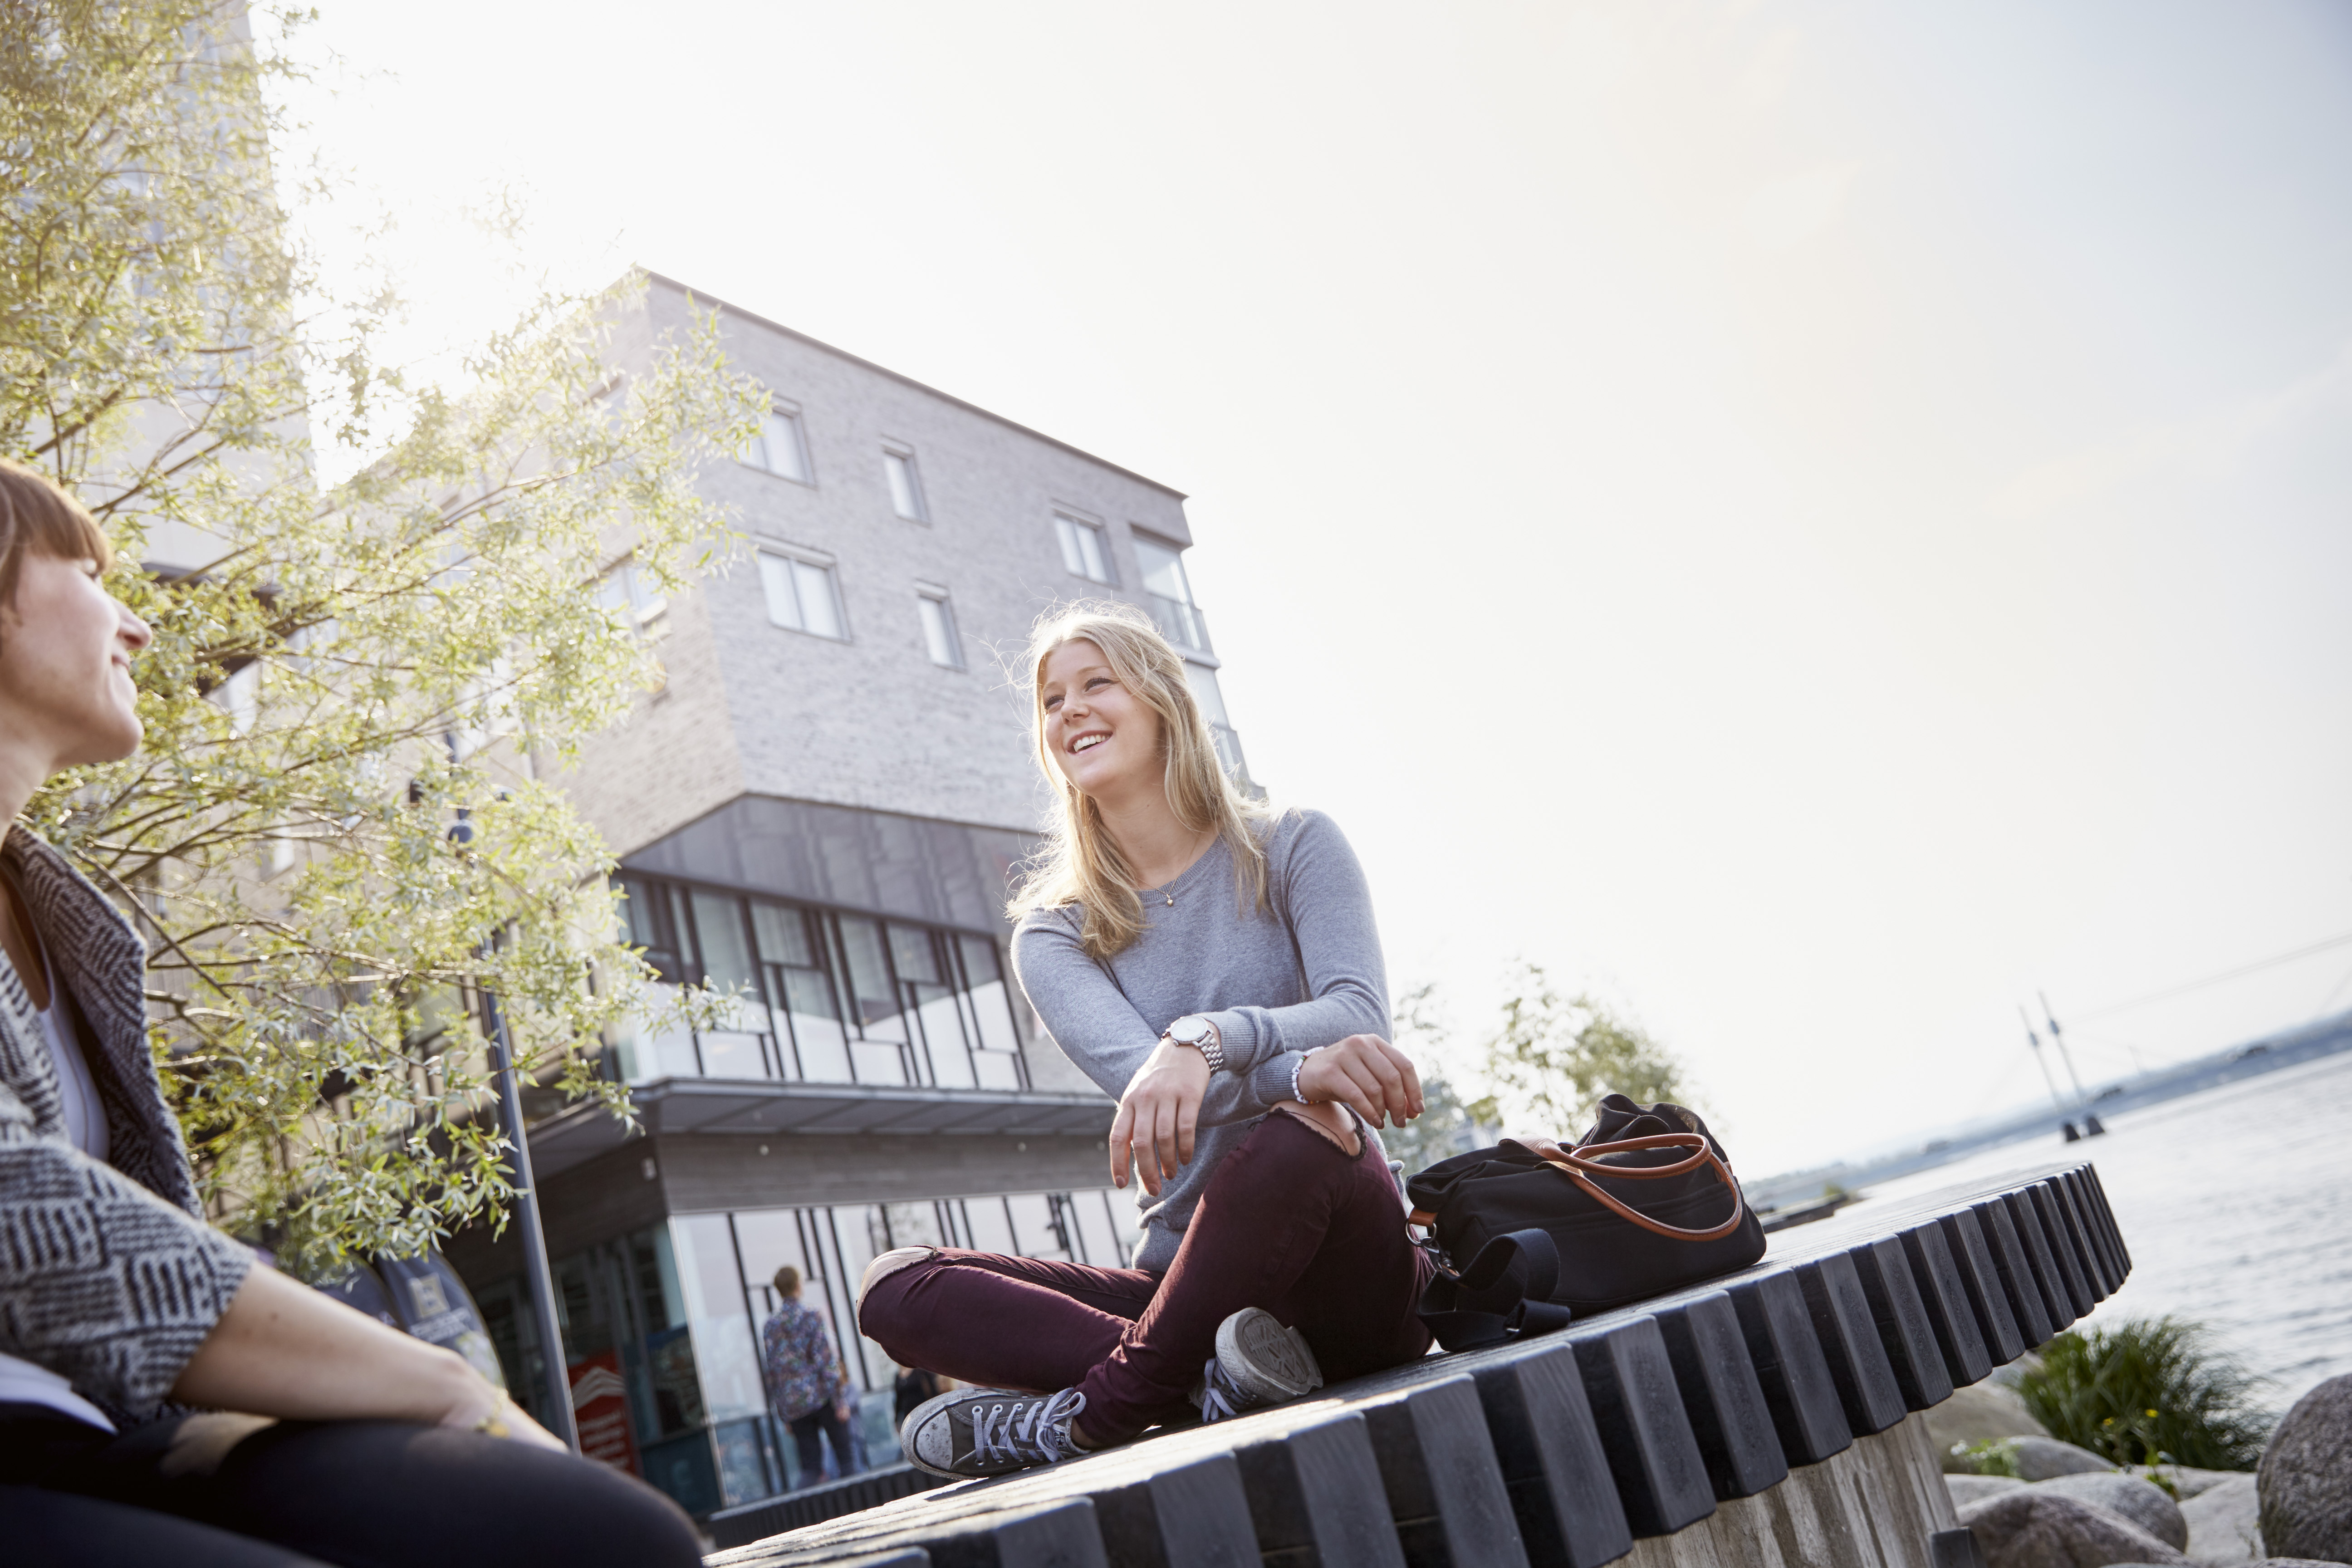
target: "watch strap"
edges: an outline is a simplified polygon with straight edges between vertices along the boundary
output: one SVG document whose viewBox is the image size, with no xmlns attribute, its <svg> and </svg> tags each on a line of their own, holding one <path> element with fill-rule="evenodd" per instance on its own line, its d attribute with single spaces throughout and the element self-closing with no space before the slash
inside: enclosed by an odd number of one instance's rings
<svg viewBox="0 0 2352 1568">
<path fill-rule="evenodd" d="M 1188 1015 L 1171 1023 L 1165 1036 L 1175 1043 L 1199 1050 L 1213 1072 L 1223 1070 L 1227 1064 L 1220 1033 L 1210 1019 L 1199 1015 Z M 1181 1034 L 1177 1032 L 1178 1026 L 1189 1022 L 1198 1026 Z"/>
</svg>

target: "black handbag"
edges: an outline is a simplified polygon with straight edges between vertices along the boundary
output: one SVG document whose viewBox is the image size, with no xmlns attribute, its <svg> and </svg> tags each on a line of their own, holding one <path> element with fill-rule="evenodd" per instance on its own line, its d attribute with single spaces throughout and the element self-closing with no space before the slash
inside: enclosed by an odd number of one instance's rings
<svg viewBox="0 0 2352 1568">
<path fill-rule="evenodd" d="M 1595 1126 L 1570 1149 L 1539 1138 L 1515 1139 L 1445 1160 L 1413 1176 L 1407 1185 L 1413 1224 L 1426 1227 L 1440 1265 L 1419 1306 L 1420 1314 L 1446 1351 L 1471 1349 L 1562 1328 L 1577 1315 L 1603 1311 L 1748 1267 L 1763 1256 L 1766 1241 L 1718 1144 L 1696 1112 L 1665 1102 L 1643 1107 L 1613 1092 L 1601 1100 Z"/>
</svg>

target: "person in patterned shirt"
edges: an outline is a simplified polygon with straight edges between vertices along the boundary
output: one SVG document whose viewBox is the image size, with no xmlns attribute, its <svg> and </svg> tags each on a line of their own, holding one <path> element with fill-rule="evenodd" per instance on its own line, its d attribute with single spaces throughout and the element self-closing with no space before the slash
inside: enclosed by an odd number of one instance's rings
<svg viewBox="0 0 2352 1568">
<path fill-rule="evenodd" d="M 845 1369 L 835 1352 L 822 1315 L 800 1300 L 802 1279 L 798 1268 L 788 1265 L 778 1269 L 772 1282 L 782 1304 L 764 1323 L 761 1332 L 762 1361 L 773 1409 L 792 1433 L 797 1449 L 802 1486 L 814 1485 L 822 1478 L 823 1440 L 830 1440 L 841 1477 L 854 1474 L 861 1468 L 854 1454 L 847 1425 L 849 1389 Z"/>
</svg>

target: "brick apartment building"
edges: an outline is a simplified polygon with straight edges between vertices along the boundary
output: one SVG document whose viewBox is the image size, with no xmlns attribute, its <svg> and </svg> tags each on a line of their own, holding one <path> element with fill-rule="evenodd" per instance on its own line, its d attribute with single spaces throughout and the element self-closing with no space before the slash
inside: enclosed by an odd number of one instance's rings
<svg viewBox="0 0 2352 1568">
<path fill-rule="evenodd" d="M 1244 767 L 1217 689 L 1217 662 L 1181 564 L 1191 540 L 1179 492 L 734 307 L 719 305 L 730 355 L 773 393 L 774 409 L 754 447 L 703 481 L 751 536 L 751 556 L 664 601 L 615 561 L 604 588 L 657 642 L 667 684 L 589 749 L 566 787 L 620 857 L 632 934 L 667 979 L 742 987 L 751 999 L 726 1032 L 614 1040 L 610 1067 L 634 1086 L 639 1133 L 587 1107 L 546 1116 L 530 1132 L 583 1446 L 642 1473 L 698 1514 L 773 1494 L 803 1480 L 766 1404 L 754 1343 L 779 1265 L 795 1264 L 845 1348 L 870 1458 L 891 1460 L 889 1359 L 855 1334 L 850 1294 L 868 1258 L 889 1247 L 928 1241 L 1115 1265 L 1129 1255 L 1133 1198 L 1108 1189 L 1104 1143 L 1112 1106 L 1044 1037 L 1011 981 L 1002 906 L 1047 805 L 1027 738 L 1027 702 L 1011 668 L 1037 614 L 1059 600 L 1109 596 L 1143 605 L 1182 649 L 1231 767 Z M 512 1228 L 501 1241 L 469 1232 L 447 1251 L 480 1301 L 518 1395 L 536 1398 L 543 1353 Z M 658 277 L 615 342 L 621 364 L 643 363 L 662 334 L 685 328 L 689 290 Z"/>
</svg>

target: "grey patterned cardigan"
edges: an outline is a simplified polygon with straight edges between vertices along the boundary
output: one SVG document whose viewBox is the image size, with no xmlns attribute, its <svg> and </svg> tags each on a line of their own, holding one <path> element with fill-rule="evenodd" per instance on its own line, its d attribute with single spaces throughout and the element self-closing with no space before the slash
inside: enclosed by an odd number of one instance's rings
<svg viewBox="0 0 2352 1568">
<path fill-rule="evenodd" d="M 57 1074 L 37 1016 L 14 967 L 0 956 L 0 1351 L 53 1371 L 123 1425 L 153 1415 L 255 1263 L 250 1251 L 205 1221 L 179 1126 L 164 1099 L 148 1042 L 143 998 L 144 944 L 121 912 L 49 847 L 18 826 L 0 843 L 0 862 L 15 878 L 47 948 L 52 973 L 79 1006 L 110 1143 L 109 1163 L 86 1157 L 66 1133 Z"/>
</svg>

